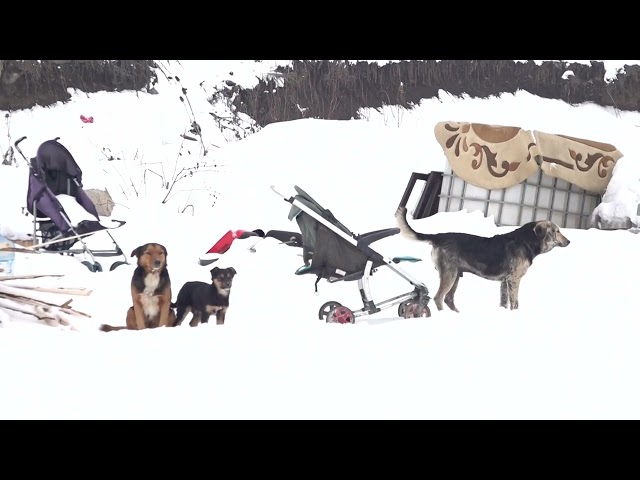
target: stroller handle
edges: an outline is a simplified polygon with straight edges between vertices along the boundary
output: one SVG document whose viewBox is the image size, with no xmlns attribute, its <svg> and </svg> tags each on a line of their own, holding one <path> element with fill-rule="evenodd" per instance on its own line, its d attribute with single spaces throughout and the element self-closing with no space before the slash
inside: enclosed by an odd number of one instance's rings
<svg viewBox="0 0 640 480">
<path fill-rule="evenodd" d="M 28 161 L 26 157 L 18 145 L 27 138 L 27 136 L 23 136 L 14 142 L 14 145 L 16 149 L 27 163 L 28 163 Z"/>
</svg>

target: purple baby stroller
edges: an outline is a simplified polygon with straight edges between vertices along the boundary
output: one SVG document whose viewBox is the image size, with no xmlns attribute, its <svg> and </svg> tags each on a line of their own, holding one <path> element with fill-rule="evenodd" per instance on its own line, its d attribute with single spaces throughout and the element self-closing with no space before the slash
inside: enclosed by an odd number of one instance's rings
<svg viewBox="0 0 640 480">
<path fill-rule="evenodd" d="M 26 209 L 33 217 L 33 238 L 35 249 L 42 252 L 72 255 L 85 254 L 92 260 L 80 262 L 93 272 L 101 272 L 102 267 L 95 257 L 110 257 L 122 255 L 124 261 L 113 262 L 111 270 L 128 263 L 126 257 L 109 231 L 110 227 L 102 226 L 96 207 L 82 187 L 82 171 L 69 151 L 58 142 L 58 138 L 46 141 L 39 146 L 36 156 L 28 162 L 30 169 Z M 68 195 L 75 198 L 77 203 L 96 220 L 83 220 L 74 226 L 56 195 Z M 90 250 L 83 239 L 99 231 L 106 231 L 115 246 L 113 250 Z M 17 145 L 27 138 L 22 137 L 13 144 L 26 161 L 27 159 Z M 114 220 L 117 224 L 116 229 L 126 223 L 122 221 Z M 79 241 L 81 248 L 73 248 Z"/>
</svg>

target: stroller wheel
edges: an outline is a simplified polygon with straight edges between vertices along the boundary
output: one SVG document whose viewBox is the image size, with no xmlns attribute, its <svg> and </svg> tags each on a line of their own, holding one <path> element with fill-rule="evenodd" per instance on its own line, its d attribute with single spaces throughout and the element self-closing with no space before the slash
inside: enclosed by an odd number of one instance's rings
<svg viewBox="0 0 640 480">
<path fill-rule="evenodd" d="M 407 316 L 407 308 L 417 303 L 413 300 L 407 300 L 402 302 L 401 302 L 399 306 L 398 307 L 398 316 L 404 318 L 410 318 L 411 316 L 412 315 Z"/>
<path fill-rule="evenodd" d="M 120 261 L 116 261 L 111 265 L 110 270 L 111 271 L 115 270 L 118 267 L 122 265 L 126 265 L 127 263 L 128 262 Z"/>
<path fill-rule="evenodd" d="M 319 310 L 319 319 L 327 321 L 329 313 L 334 309 L 338 307 L 342 306 L 339 302 L 333 301 L 328 301 L 321 306 Z"/>
<path fill-rule="evenodd" d="M 103 272 L 102 267 L 100 263 L 96 262 L 93 265 L 91 262 L 87 261 L 82 261 L 81 263 L 87 267 L 91 272 Z"/>
<path fill-rule="evenodd" d="M 409 318 L 430 317 L 431 313 L 429 307 L 426 305 L 422 305 L 419 301 L 413 300 L 408 300 L 403 302 L 399 306 L 398 311 L 398 315 L 403 318 Z"/>
<path fill-rule="evenodd" d="M 325 322 L 330 323 L 335 323 L 344 324 L 349 323 L 354 324 L 355 320 L 353 312 L 347 307 L 343 306 L 338 306 L 330 311 Z"/>
</svg>

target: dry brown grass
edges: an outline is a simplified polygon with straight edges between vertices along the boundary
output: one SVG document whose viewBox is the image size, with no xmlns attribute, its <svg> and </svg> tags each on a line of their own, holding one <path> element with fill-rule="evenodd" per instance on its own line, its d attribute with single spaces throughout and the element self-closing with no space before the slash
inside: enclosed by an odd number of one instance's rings
<svg viewBox="0 0 640 480">
<path fill-rule="evenodd" d="M 31 108 L 37 105 L 46 106 L 71 99 L 67 89 L 72 88 L 88 93 L 100 91 L 117 91 L 130 90 L 137 91 L 147 88 L 152 88 L 157 79 L 154 69 L 154 62 L 150 60 L 45 60 L 41 61 L 25 60 L 0 60 L 0 110 L 10 111 Z"/>
</svg>

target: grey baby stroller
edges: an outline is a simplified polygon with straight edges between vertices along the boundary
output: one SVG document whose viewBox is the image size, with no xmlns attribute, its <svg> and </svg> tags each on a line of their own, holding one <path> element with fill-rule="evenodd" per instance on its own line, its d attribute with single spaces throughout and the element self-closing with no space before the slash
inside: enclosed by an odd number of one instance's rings
<svg viewBox="0 0 640 480">
<path fill-rule="evenodd" d="M 288 198 L 280 193 L 272 185 L 271 189 L 290 204 L 289 220 L 296 220 L 301 233 L 273 230 L 267 232 L 263 238 L 271 237 L 291 247 L 302 248 L 304 265 L 297 269 L 296 275 L 317 275 L 316 288 L 319 281 L 323 279 L 331 283 L 342 281 L 357 281 L 358 287 L 364 307 L 358 310 L 344 306 L 336 301 L 325 302 L 320 308 L 318 315 L 320 320 L 324 319 L 327 323 L 354 323 L 357 317 L 376 313 L 384 309 L 398 305 L 398 316 L 405 318 L 431 316 L 428 304 L 430 299 L 427 287 L 421 282 L 413 278 L 396 265 L 402 262 L 416 262 L 422 260 L 414 257 L 402 257 L 386 258 L 372 248 L 372 244 L 377 241 L 399 233 L 399 228 L 382 229 L 359 235 L 354 234 L 334 217 L 330 211 L 324 208 L 298 186 L 294 187 L 297 194 Z M 378 303 L 373 300 L 369 286 L 370 277 L 379 267 L 387 267 L 408 282 L 414 288 L 410 291 Z"/>
</svg>

